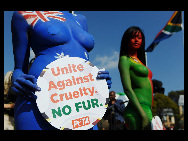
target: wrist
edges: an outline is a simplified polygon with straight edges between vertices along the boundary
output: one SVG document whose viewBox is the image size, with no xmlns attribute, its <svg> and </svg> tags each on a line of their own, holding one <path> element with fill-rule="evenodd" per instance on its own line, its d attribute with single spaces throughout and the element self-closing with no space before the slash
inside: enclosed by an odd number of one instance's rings
<svg viewBox="0 0 188 141">
<path fill-rule="evenodd" d="M 16 81 L 16 79 L 22 75 L 23 74 L 24 74 L 20 69 L 16 69 L 13 71 L 12 78 L 12 83 Z"/>
</svg>

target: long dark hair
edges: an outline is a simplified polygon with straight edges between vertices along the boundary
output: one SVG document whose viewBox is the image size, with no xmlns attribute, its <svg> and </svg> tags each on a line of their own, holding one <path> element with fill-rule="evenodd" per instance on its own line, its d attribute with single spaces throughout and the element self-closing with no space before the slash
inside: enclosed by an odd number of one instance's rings
<svg viewBox="0 0 188 141">
<path fill-rule="evenodd" d="M 137 54 L 138 59 L 145 65 L 146 65 L 145 52 L 145 37 L 142 31 L 139 27 L 135 26 L 131 26 L 133 27 L 129 27 L 125 32 L 122 38 L 120 52 L 120 57 L 124 55 L 127 56 L 128 56 L 128 44 L 130 40 L 130 39 L 133 35 L 133 33 L 137 34 L 135 33 L 140 32 L 142 36 L 142 43 L 140 48 L 138 49 Z"/>
</svg>

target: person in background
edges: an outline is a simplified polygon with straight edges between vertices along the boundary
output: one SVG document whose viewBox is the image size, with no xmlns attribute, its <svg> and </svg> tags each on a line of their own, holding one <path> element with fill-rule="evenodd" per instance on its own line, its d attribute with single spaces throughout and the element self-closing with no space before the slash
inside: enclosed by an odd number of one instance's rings
<svg viewBox="0 0 188 141">
<path fill-rule="evenodd" d="M 11 87 L 12 83 L 11 82 L 12 73 L 14 72 L 11 71 L 9 71 L 5 74 L 4 79 L 4 108 L 14 108 L 14 106 L 17 96 L 14 95 L 12 90 Z"/>
<path fill-rule="evenodd" d="M 97 124 L 99 130 L 109 130 L 109 124 L 107 119 L 105 119 L 104 115 L 103 117 Z"/>
<path fill-rule="evenodd" d="M 109 96 L 110 101 L 109 102 L 106 113 L 105 114 L 105 119 L 108 119 L 109 125 L 109 130 L 124 130 L 125 128 L 124 114 L 125 106 L 123 101 L 115 98 L 116 97 L 115 94 L 116 94 L 115 91 L 110 91 Z"/>
<path fill-rule="evenodd" d="M 14 130 L 14 109 L 15 101 L 17 97 L 13 94 L 13 92 L 10 88 L 12 83 L 11 82 L 11 77 L 13 72 L 11 71 L 9 71 L 5 74 L 4 79 L 4 130 Z"/>
</svg>

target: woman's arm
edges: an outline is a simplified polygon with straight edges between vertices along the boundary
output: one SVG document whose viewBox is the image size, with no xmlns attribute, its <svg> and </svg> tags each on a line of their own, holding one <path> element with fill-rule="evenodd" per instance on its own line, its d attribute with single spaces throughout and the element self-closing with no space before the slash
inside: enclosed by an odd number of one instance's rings
<svg viewBox="0 0 188 141">
<path fill-rule="evenodd" d="M 15 11 L 12 17 L 11 25 L 12 37 L 13 48 L 14 60 L 14 72 L 12 78 L 13 83 L 16 79 L 18 77 L 23 74 L 27 74 L 28 72 L 29 52 L 30 54 L 30 49 L 28 45 L 28 34 L 27 36 L 28 25 L 26 21 L 23 16 L 16 11 Z"/>
<path fill-rule="evenodd" d="M 122 83 L 124 91 L 128 97 L 129 99 L 130 104 L 132 105 L 134 109 L 138 112 L 144 122 L 143 121 L 142 125 L 144 128 L 147 124 L 148 125 L 149 120 L 145 112 L 141 106 L 132 88 L 130 74 L 130 64 L 131 66 L 130 62 L 126 56 L 121 56 L 119 60 L 119 70 Z"/>
<path fill-rule="evenodd" d="M 11 23 L 12 39 L 13 45 L 14 63 L 15 61 L 14 71 L 12 75 L 12 80 L 13 86 L 12 88 L 15 93 L 18 94 L 25 96 L 25 94 L 31 94 L 32 96 L 32 92 L 31 91 L 36 89 L 37 88 L 36 81 L 35 77 L 31 75 L 27 75 L 28 71 L 28 67 L 30 52 L 30 48 L 28 44 L 28 28 L 29 26 L 27 22 L 22 15 L 17 12 L 14 12 Z"/>
</svg>

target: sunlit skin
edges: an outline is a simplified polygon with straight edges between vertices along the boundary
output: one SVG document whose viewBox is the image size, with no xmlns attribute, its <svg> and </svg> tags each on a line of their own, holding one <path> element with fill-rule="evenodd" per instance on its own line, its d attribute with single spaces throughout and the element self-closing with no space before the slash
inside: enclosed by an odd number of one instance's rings
<svg viewBox="0 0 188 141">
<path fill-rule="evenodd" d="M 151 77 L 152 77 L 152 73 L 137 57 L 137 52 L 140 47 L 141 47 L 142 41 L 142 36 L 140 32 L 137 32 L 135 35 L 133 32 L 133 36 L 130 39 L 129 43 L 128 44 L 128 55 L 122 55 L 119 60 L 119 69 L 122 83 L 124 90 L 128 97 L 130 102 L 125 111 L 125 120 L 127 125 L 128 123 L 128 128 L 131 130 L 137 130 L 150 129 L 150 123 L 152 116 L 151 110 L 152 100 L 152 93 L 153 93 Z"/>
<path fill-rule="evenodd" d="M 138 50 L 141 46 L 142 42 L 142 36 L 140 32 L 138 32 L 134 35 L 134 32 L 133 34 L 134 36 L 131 37 L 128 45 L 129 46 L 128 51 L 130 56 L 138 57 L 137 56 L 137 48 Z"/>
<path fill-rule="evenodd" d="M 109 94 L 109 98 L 113 105 L 116 101 L 115 96 L 115 92 L 113 91 L 112 90 Z"/>
</svg>

